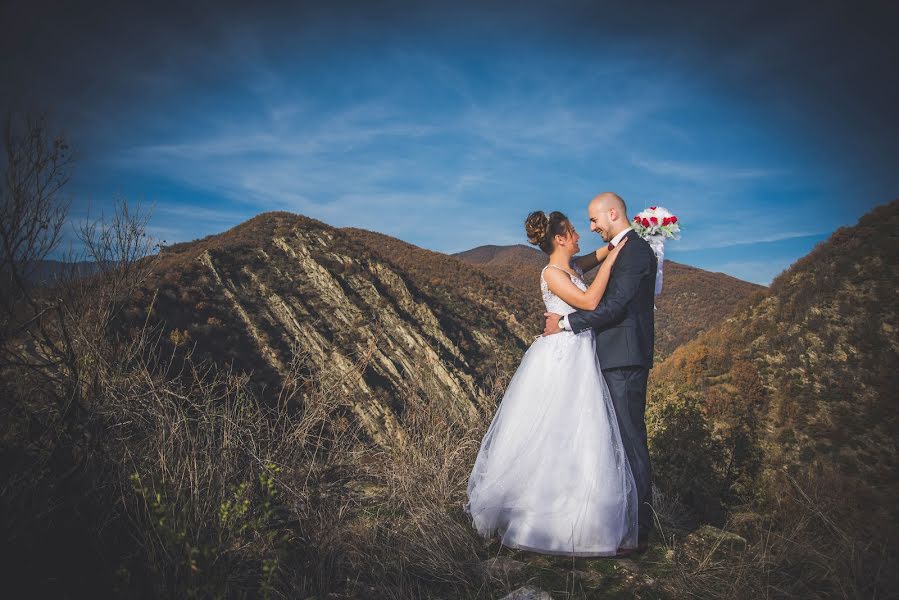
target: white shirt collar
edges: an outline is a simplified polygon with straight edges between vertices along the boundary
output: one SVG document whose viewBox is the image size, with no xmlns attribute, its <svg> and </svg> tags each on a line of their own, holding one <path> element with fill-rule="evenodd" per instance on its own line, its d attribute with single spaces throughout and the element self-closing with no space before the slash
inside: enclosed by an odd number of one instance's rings
<svg viewBox="0 0 899 600">
<path fill-rule="evenodd" d="M 630 226 L 618 233 L 610 242 L 615 247 L 627 233 L 633 229 Z"/>
</svg>

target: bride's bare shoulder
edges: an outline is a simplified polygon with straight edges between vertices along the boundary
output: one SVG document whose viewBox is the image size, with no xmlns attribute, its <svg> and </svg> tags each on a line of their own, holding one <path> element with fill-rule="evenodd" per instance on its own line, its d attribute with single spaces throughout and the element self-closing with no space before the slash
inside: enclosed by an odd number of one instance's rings
<svg viewBox="0 0 899 600">
<path fill-rule="evenodd" d="M 551 268 L 544 268 L 543 275 L 544 279 L 551 289 L 559 290 L 574 285 L 572 279 L 577 276 L 560 267 L 553 265 L 547 265 Z"/>
</svg>

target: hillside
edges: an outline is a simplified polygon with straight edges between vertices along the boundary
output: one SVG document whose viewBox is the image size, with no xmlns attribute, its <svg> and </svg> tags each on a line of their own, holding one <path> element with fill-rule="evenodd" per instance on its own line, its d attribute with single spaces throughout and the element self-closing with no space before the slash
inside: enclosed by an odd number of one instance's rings
<svg viewBox="0 0 899 600">
<path fill-rule="evenodd" d="M 91 294 L 88 306 L 73 302 L 67 329 L 85 335 L 60 383 L 41 372 L 8 367 L 4 372 L 2 465 L 12 474 L 2 495 L 13 585 L 34 596 L 101 595 L 180 597 L 503 598 L 509 593 L 578 598 L 634 598 L 887 597 L 896 588 L 895 495 L 897 211 L 896 202 L 842 231 L 695 340 L 680 347 L 654 371 L 647 411 L 657 531 L 647 555 L 620 560 L 556 557 L 505 548 L 478 535 L 463 511 L 468 475 L 507 375 L 540 327 L 540 296 L 493 275 L 516 250 L 481 268 L 371 231 L 336 228 L 289 213 L 264 213 L 222 234 L 167 248 L 146 263 L 154 273 L 125 310 L 128 329 L 87 328 L 117 295 Z M 717 275 L 677 265 L 696 281 L 674 294 L 707 318 L 698 287 L 726 287 Z M 74 383 L 81 388 L 79 412 L 66 413 Z M 92 275 L 101 293 L 122 279 Z"/>
<path fill-rule="evenodd" d="M 342 386 L 356 395 L 353 410 L 372 437 L 399 434 L 402 409 L 395 400 L 411 387 L 427 389 L 433 400 L 445 402 L 461 415 L 474 416 L 484 411 L 482 388 L 492 385 L 491 377 L 518 361 L 538 327 L 524 325 L 522 320 L 540 314 L 511 288 L 454 259 L 369 232 L 336 229 L 315 220 L 287 213 L 264 213 L 222 234 L 166 248 L 141 303 L 145 310 L 154 288 L 159 288 L 152 316 L 162 325 L 171 344 L 183 350 L 193 348 L 195 357 L 255 374 L 252 383 L 262 390 L 278 390 L 294 363 L 301 362 L 301 372 L 352 373 L 355 364 L 366 363 L 362 376 L 349 376 Z M 140 307 L 129 313 L 135 326 L 147 315 Z"/>
<path fill-rule="evenodd" d="M 764 288 L 721 273 L 715 273 L 671 261 L 665 261 L 665 282 L 662 294 L 657 298 L 656 329 L 656 353 L 659 358 L 665 358 L 677 347 L 718 323 L 731 313 L 739 303 Z M 485 273 L 514 285 L 526 297 L 539 297 L 539 274 L 546 261 L 545 255 L 537 249 L 522 245 L 509 246 L 483 246 L 453 255 L 482 269 Z"/>
<path fill-rule="evenodd" d="M 723 273 L 712 272 L 675 262 L 666 260 L 664 266 L 664 283 L 662 293 L 656 298 L 656 356 L 666 357 L 678 347 L 719 323 L 734 311 L 736 307 L 757 293 L 762 293 L 765 287 L 738 279 Z"/>
<path fill-rule="evenodd" d="M 740 424 L 758 422 L 758 438 L 767 466 L 796 475 L 818 473 L 834 490 L 821 496 L 842 503 L 846 517 L 860 517 L 867 534 L 876 537 L 895 530 L 897 516 L 895 501 L 899 480 L 896 434 L 899 423 L 896 388 L 899 383 L 899 345 L 896 290 L 899 279 L 899 200 L 864 215 L 856 226 L 842 228 L 777 278 L 768 291 L 744 306 L 724 322 L 677 350 L 653 372 L 656 381 L 673 382 L 703 394 L 706 411 L 718 428 L 733 429 Z"/>
<path fill-rule="evenodd" d="M 476 305 L 486 305 L 489 309 L 504 313 L 508 311 L 524 324 L 529 334 L 528 341 L 542 331 L 544 307 L 538 290 L 538 294 L 519 294 L 515 280 L 509 280 L 488 269 L 472 270 L 455 255 L 451 256 L 426 250 L 394 238 L 375 232 L 353 228 L 342 229 L 355 239 L 366 245 L 369 251 L 394 265 L 405 273 L 422 289 L 439 296 L 447 303 L 475 303 L 467 307 L 461 306 L 462 313 Z"/>
<path fill-rule="evenodd" d="M 546 264 L 545 254 L 532 246 L 520 244 L 509 246 L 485 245 L 470 250 L 457 253 L 452 255 L 469 263 L 478 264 L 503 266 L 517 265 L 528 265 L 541 267 Z"/>
</svg>

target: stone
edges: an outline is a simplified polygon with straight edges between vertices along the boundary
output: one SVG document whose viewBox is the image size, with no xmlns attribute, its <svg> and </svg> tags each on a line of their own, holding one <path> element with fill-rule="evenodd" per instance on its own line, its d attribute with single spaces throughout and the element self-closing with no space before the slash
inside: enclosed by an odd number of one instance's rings
<svg viewBox="0 0 899 600">
<path fill-rule="evenodd" d="M 574 578 L 584 584 L 588 587 L 595 588 L 603 583 L 603 575 L 597 572 L 581 570 L 575 570 L 571 572 Z"/>
<path fill-rule="evenodd" d="M 505 581 L 516 578 L 523 573 L 527 565 L 524 563 L 505 556 L 499 556 L 482 561 L 481 565 L 493 578 Z"/>
<path fill-rule="evenodd" d="M 517 589 L 499 600 L 552 600 L 552 596 L 548 592 L 532 586 L 525 586 Z"/>
<path fill-rule="evenodd" d="M 710 525 L 704 525 L 697 530 L 691 533 L 687 538 L 687 543 L 700 543 L 704 545 L 718 545 L 723 548 L 734 550 L 746 550 L 748 540 L 734 533 L 725 531 Z"/>
<path fill-rule="evenodd" d="M 642 572 L 642 568 L 635 562 L 630 559 L 624 558 L 622 559 L 616 559 L 616 563 L 622 568 L 630 572 L 635 574 L 639 574 Z"/>
</svg>

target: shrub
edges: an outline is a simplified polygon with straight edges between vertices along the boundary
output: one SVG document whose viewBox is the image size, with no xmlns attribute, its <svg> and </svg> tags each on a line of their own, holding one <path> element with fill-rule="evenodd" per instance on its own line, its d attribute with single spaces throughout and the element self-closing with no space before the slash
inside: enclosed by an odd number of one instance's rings
<svg viewBox="0 0 899 600">
<path fill-rule="evenodd" d="M 654 483 L 665 496 L 679 498 L 697 519 L 719 523 L 723 517 L 722 501 L 727 487 L 719 469 L 723 462 L 724 451 L 721 444 L 713 435 L 712 428 L 705 418 L 698 396 L 670 386 L 658 386 L 651 389 L 646 418 Z"/>
<path fill-rule="evenodd" d="M 190 339 L 190 332 L 186 330 L 173 329 L 170 333 L 169 338 L 170 342 L 176 347 L 181 347 L 189 343 Z"/>
</svg>

